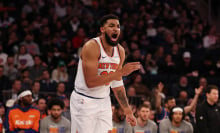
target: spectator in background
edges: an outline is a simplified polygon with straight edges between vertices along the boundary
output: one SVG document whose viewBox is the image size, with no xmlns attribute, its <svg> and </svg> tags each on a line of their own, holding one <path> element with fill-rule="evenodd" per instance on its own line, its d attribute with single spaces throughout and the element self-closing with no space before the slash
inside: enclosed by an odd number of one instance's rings
<svg viewBox="0 0 220 133">
<path fill-rule="evenodd" d="M 157 32 L 155 28 L 154 27 L 154 21 L 152 20 L 148 20 L 147 25 L 148 23 L 148 26 L 146 30 L 147 36 L 148 37 L 155 37 L 157 34 Z"/>
<path fill-rule="evenodd" d="M 48 70 L 44 70 L 42 73 L 42 76 L 40 77 L 42 77 L 40 81 L 40 88 L 41 86 L 40 91 L 43 92 L 54 92 L 56 89 L 56 85 L 57 85 L 56 81 L 52 80 L 50 77 L 49 71 Z"/>
<path fill-rule="evenodd" d="M 0 133 L 3 133 L 4 132 L 4 128 L 3 124 L 5 120 L 5 109 L 6 111 L 4 104 L 2 103 L 0 103 Z"/>
<path fill-rule="evenodd" d="M 3 101 L 9 100 L 10 99 L 17 100 L 18 96 L 18 92 L 22 90 L 21 89 L 22 85 L 21 80 L 17 79 L 15 80 L 14 80 L 12 84 L 12 88 L 10 89 L 8 89 L 2 92 L 3 97 Z"/>
<path fill-rule="evenodd" d="M 66 97 L 65 92 L 65 88 L 66 90 L 65 85 L 63 82 L 59 82 L 56 88 L 56 96 L 59 98 Z"/>
<path fill-rule="evenodd" d="M 202 40 L 198 33 L 194 30 L 192 30 L 190 34 L 190 37 L 188 38 L 186 38 L 186 50 L 188 50 L 192 52 L 201 48 L 202 48 Z"/>
<path fill-rule="evenodd" d="M 138 126 L 133 127 L 133 133 L 136 133 L 137 131 L 142 132 L 157 133 L 157 126 L 155 122 L 149 119 L 151 108 L 149 105 L 146 105 L 144 104 L 140 106 L 138 110 L 137 125 Z"/>
<path fill-rule="evenodd" d="M 153 58 L 151 53 L 147 53 L 144 60 L 144 68 L 146 72 L 146 74 L 151 75 L 156 75 L 158 71 L 158 67 L 154 59 Z"/>
<path fill-rule="evenodd" d="M 26 47 L 27 53 L 28 53 L 33 56 L 38 55 L 40 55 L 40 51 L 37 43 L 35 42 L 34 41 L 34 35 L 30 33 L 27 33 L 25 37 L 23 42 L 20 43 L 20 45 L 24 45 Z"/>
<path fill-rule="evenodd" d="M 208 84 L 208 82 L 206 78 L 204 77 L 200 77 L 199 80 L 199 86 L 203 86 L 204 87 L 204 91 L 205 90 Z"/>
<path fill-rule="evenodd" d="M 192 98 L 194 96 L 194 92 L 193 88 L 189 85 L 188 80 L 189 79 L 185 76 L 181 76 L 179 79 L 178 83 L 174 83 L 170 89 L 169 91 L 170 95 L 170 96 L 174 96 L 175 98 L 179 97 L 180 92 L 182 91 L 186 91 L 188 96 L 190 97 L 188 98 Z"/>
<path fill-rule="evenodd" d="M 42 94 L 40 94 L 40 82 L 39 81 L 35 81 L 32 83 L 31 90 L 33 94 L 33 100 L 36 101 L 41 97 L 44 95 Z"/>
<path fill-rule="evenodd" d="M 192 124 L 184 120 L 185 113 L 183 108 L 182 108 L 178 106 L 174 106 L 170 111 L 170 114 L 169 119 L 165 119 L 161 121 L 159 127 L 160 133 L 169 133 L 178 132 L 183 133 L 181 132 L 188 133 L 193 133 L 193 129 Z"/>
<path fill-rule="evenodd" d="M 175 98 L 171 96 L 166 98 L 165 100 L 165 104 L 164 108 L 161 104 L 162 104 L 162 97 L 160 93 L 162 92 L 163 88 L 163 86 L 161 86 L 155 91 L 155 95 L 156 99 L 155 101 L 156 107 L 155 106 L 156 110 L 156 119 L 157 123 L 160 123 L 162 119 L 168 118 L 168 117 L 170 113 L 171 108 L 175 106 L 176 106 L 176 100 Z M 190 105 L 184 107 L 184 111 L 186 114 L 190 112 L 196 104 L 199 96 L 203 89 L 203 88 L 201 85 L 199 88 L 195 88 L 195 95 L 193 99 L 193 100 Z"/>
<path fill-rule="evenodd" d="M 40 31 L 41 31 L 39 39 L 40 44 L 39 42 L 40 45 L 41 43 L 40 51 L 43 53 L 47 53 L 47 50 L 52 47 L 51 44 L 52 41 L 51 30 L 49 27 L 50 26 L 42 26 Z M 45 18 L 42 20 L 46 19 L 47 22 L 48 20 L 49 19 Z"/>
<path fill-rule="evenodd" d="M 127 123 L 126 118 L 126 117 L 123 110 L 120 106 L 121 105 L 115 105 L 115 108 L 113 114 L 113 128 L 115 128 L 119 131 L 123 131 L 122 132 L 124 131 L 124 133 L 131 133 L 132 131 L 132 127 Z"/>
<path fill-rule="evenodd" d="M 130 84 L 135 88 L 136 94 L 137 95 L 145 97 L 150 96 L 150 91 L 145 84 L 143 84 L 142 76 L 138 73 L 132 75 L 134 76 L 131 78 L 133 78 L 133 82 Z"/>
<path fill-rule="evenodd" d="M 11 16 L 9 16 L 9 14 L 6 10 L 5 13 L 4 11 L 0 22 L 0 27 L 8 27 L 16 20 Z"/>
<path fill-rule="evenodd" d="M 217 86 L 213 85 L 208 85 L 206 89 L 206 100 L 201 104 L 197 106 L 196 111 L 196 133 L 219 133 L 220 131 L 220 116 L 219 114 L 220 108 L 217 104 L 219 96 L 219 91 Z"/>
<path fill-rule="evenodd" d="M 83 27 L 79 27 L 77 31 L 77 35 L 72 38 L 72 40 L 73 48 L 76 49 L 80 48 L 83 44 L 84 42 L 88 40 L 86 36 L 86 35 L 85 31 Z"/>
<path fill-rule="evenodd" d="M 18 70 L 22 70 L 26 68 L 30 67 L 34 65 L 34 62 L 32 57 L 28 52 L 27 54 L 26 47 L 22 45 L 21 45 L 19 49 L 19 53 L 17 53 L 14 57 L 15 64 L 17 65 Z"/>
<path fill-rule="evenodd" d="M 14 57 L 12 56 L 8 56 L 7 59 L 7 61 L 5 65 L 4 66 L 4 75 L 8 77 L 10 81 L 12 81 L 16 79 L 18 75 L 18 71 L 14 64 Z"/>
<path fill-rule="evenodd" d="M 64 102 L 62 100 L 58 99 L 51 99 L 48 104 L 48 108 L 50 111 L 50 115 L 41 120 L 40 125 L 40 133 L 56 132 L 69 133 L 70 133 L 71 127 L 70 125 L 70 121 L 63 116 L 61 115 L 64 108 Z"/>
<path fill-rule="evenodd" d="M 4 67 L 0 65 L 0 90 L 3 91 L 1 90 L 6 90 L 10 88 L 10 81 L 8 77 L 4 75 Z"/>
<path fill-rule="evenodd" d="M 156 64 L 159 68 L 161 66 L 165 59 L 165 53 L 166 55 L 165 50 L 166 49 L 162 46 L 159 46 L 156 51 L 154 55 L 155 60 L 156 62 Z"/>
<path fill-rule="evenodd" d="M 40 119 L 46 118 L 45 117 L 48 115 L 47 112 L 48 114 L 47 109 L 47 103 L 45 98 L 42 97 L 37 100 L 37 105 L 36 105 L 40 112 L 40 116 L 41 114 Z"/>
<path fill-rule="evenodd" d="M 7 111 L 5 122 L 6 133 L 16 132 L 20 133 L 21 132 L 37 133 L 39 132 L 39 128 L 40 114 L 39 110 L 38 110 L 32 106 L 31 107 L 32 101 L 32 94 L 30 90 L 22 90 L 18 95 L 18 104 L 15 105 Z"/>
<path fill-rule="evenodd" d="M 71 36 L 76 35 L 77 32 L 81 22 L 80 23 L 79 17 L 75 16 L 72 16 L 72 17 L 67 26 L 67 30 L 69 35 Z"/>
<path fill-rule="evenodd" d="M 176 101 L 177 105 L 184 106 L 188 105 L 187 104 L 187 102 L 189 98 L 188 99 L 188 94 L 185 90 L 181 90 L 179 93 L 178 98 L 177 96 Z"/>
<path fill-rule="evenodd" d="M 16 53 L 17 51 L 18 45 L 19 47 L 19 41 L 20 43 L 18 36 L 16 32 L 7 33 L 10 35 L 8 35 L 9 37 L 7 41 L 6 39 L 6 45 L 4 45 L 4 48 L 6 52 L 8 55 L 12 55 Z"/>
<path fill-rule="evenodd" d="M 21 72 L 20 77 L 22 84 L 22 89 L 30 89 L 32 85 L 32 81 L 33 82 L 30 77 L 30 74 L 27 68 L 25 70 L 24 68 Z"/>
<path fill-rule="evenodd" d="M 195 133 L 196 125 L 196 114 L 195 116 L 196 112 L 196 108 L 199 103 L 199 100 L 198 102 L 188 114 L 187 113 L 185 119 L 189 119 L 187 120 L 192 124 L 194 131 L 194 133 Z M 191 99 L 189 99 L 187 103 L 187 105 L 190 105 L 193 100 Z"/>
<path fill-rule="evenodd" d="M 212 57 L 207 55 L 203 60 L 200 66 L 199 70 L 200 76 L 209 77 L 215 77 L 216 75 L 216 69 L 217 71 L 216 66 L 212 58 Z"/>
<path fill-rule="evenodd" d="M 41 77 L 40 77 L 42 74 L 43 70 L 47 69 L 46 68 L 45 65 L 47 65 L 43 63 L 41 57 L 37 55 L 35 55 L 34 58 L 34 65 L 33 66 L 29 68 L 30 76 L 30 77 L 32 81 L 36 80 L 40 80 Z"/>
<path fill-rule="evenodd" d="M 52 48 L 48 49 L 48 50 L 42 59 L 43 59 L 43 62 L 45 62 L 50 73 L 51 73 L 53 69 L 55 69 L 58 63 L 58 59 L 54 54 L 54 52 Z"/>
<path fill-rule="evenodd" d="M 178 43 L 173 43 L 171 48 L 171 52 L 170 53 L 174 62 L 176 66 L 176 68 L 178 64 L 181 59 L 182 58 L 180 52 L 181 54 L 181 50 Z"/>
<path fill-rule="evenodd" d="M 69 98 L 65 97 L 63 97 L 59 99 L 63 100 L 64 104 L 64 108 L 62 112 L 62 115 L 67 118 L 67 119 L 71 121 L 70 107 L 70 102 Z"/>
<path fill-rule="evenodd" d="M 198 103 L 199 103 L 203 102 L 206 98 L 206 91 L 208 84 L 207 78 L 203 77 L 200 77 L 199 80 L 199 84 L 198 82 L 199 86 L 203 86 L 204 89 L 203 90 L 201 94 L 200 95 Z"/>
<path fill-rule="evenodd" d="M 160 67 L 159 65 L 159 70 L 158 70 L 160 74 L 171 74 L 176 73 L 176 65 L 172 58 L 173 57 L 169 54 L 168 53 L 165 57 L 165 60 L 161 62 Z"/>
<path fill-rule="evenodd" d="M 58 0 L 60 1 L 56 1 L 55 4 L 55 12 L 59 18 L 62 18 L 66 16 L 66 9 L 67 11 L 66 7 L 67 9 L 66 2 L 65 0 Z"/>
<path fill-rule="evenodd" d="M 130 97 L 135 97 L 136 95 L 136 90 L 131 84 L 127 89 L 127 96 Z"/>
<path fill-rule="evenodd" d="M 3 45 L 1 41 L 0 42 L 0 65 L 4 66 L 6 64 L 7 60 L 8 54 L 3 51 L 3 46 L 1 45 Z"/>
<path fill-rule="evenodd" d="M 185 51 L 183 54 L 182 58 L 183 60 L 179 62 L 178 66 L 177 67 L 178 74 L 185 75 L 192 77 L 198 77 L 199 73 L 197 68 L 195 64 L 194 65 L 191 57 L 191 53 L 189 51 Z"/>
<path fill-rule="evenodd" d="M 67 72 L 66 69 L 66 65 L 64 61 L 59 61 L 58 64 L 57 68 L 52 71 L 52 79 L 58 83 L 59 82 L 67 82 L 68 81 L 68 77 L 69 77 Z"/>
<path fill-rule="evenodd" d="M 142 62 L 142 58 L 141 52 L 140 49 L 136 48 L 133 49 L 132 47 L 133 50 L 131 51 L 133 51 L 130 56 L 130 57 L 127 58 L 127 62 Z M 132 41 L 132 43 L 133 43 L 133 42 Z M 142 64 L 143 64 L 144 63 L 142 63 Z"/>
<path fill-rule="evenodd" d="M 203 47 L 207 49 L 214 49 L 216 46 L 217 39 L 218 39 L 216 35 L 216 26 L 212 26 L 209 30 L 208 35 L 206 35 L 203 39 Z"/>
</svg>

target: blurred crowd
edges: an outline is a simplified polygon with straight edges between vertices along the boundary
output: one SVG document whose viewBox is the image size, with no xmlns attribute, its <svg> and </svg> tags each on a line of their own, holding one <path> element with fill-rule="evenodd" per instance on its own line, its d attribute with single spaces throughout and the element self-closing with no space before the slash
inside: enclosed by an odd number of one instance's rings
<svg viewBox="0 0 220 133">
<path fill-rule="evenodd" d="M 39 104 L 40 98 L 43 98 L 46 105 L 48 99 L 55 97 L 63 100 L 65 104 L 65 108 L 69 110 L 69 98 L 70 94 L 74 88 L 74 81 L 80 52 L 83 45 L 86 41 L 99 35 L 99 20 L 103 15 L 111 13 L 118 15 L 120 19 L 121 29 L 120 44 L 125 48 L 126 56 L 126 62 L 140 61 L 142 65 L 141 70 L 133 73 L 132 75 L 124 78 L 124 82 L 129 100 L 134 109 L 146 101 L 149 101 L 154 111 L 157 108 L 155 104 L 157 100 L 158 88 L 162 83 L 163 87 L 159 92 L 162 98 L 161 102 L 163 106 L 163 100 L 170 96 L 174 97 L 178 105 L 188 106 L 196 94 L 195 88 L 201 86 L 205 89 L 208 84 L 214 84 L 220 88 L 220 52 L 219 54 L 220 47 L 219 34 L 217 33 L 215 25 L 210 25 L 206 20 L 202 20 L 197 10 L 195 2 L 185 3 L 181 0 L 110 0 L 24 0 L 0 1 L 0 78 L 1 102 L 7 107 L 13 106 L 18 96 L 18 92 L 25 89 L 30 89 L 33 95 L 34 102 L 33 105 Z M 201 92 L 197 102 L 202 102 L 205 98 L 204 92 Z M 116 104 L 113 96 L 112 103 Z M 66 112 L 68 119 L 70 115 Z"/>
</svg>

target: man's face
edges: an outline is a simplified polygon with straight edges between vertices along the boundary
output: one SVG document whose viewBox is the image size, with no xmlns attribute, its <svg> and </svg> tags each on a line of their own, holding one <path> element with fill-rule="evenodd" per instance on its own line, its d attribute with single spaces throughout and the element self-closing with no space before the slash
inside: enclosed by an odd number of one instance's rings
<svg viewBox="0 0 220 133">
<path fill-rule="evenodd" d="M 167 105 L 168 109 L 170 109 L 175 106 L 176 106 L 176 102 L 174 98 L 169 100 L 168 99 Z"/>
<path fill-rule="evenodd" d="M 35 57 L 34 60 L 35 65 L 40 65 L 42 61 L 41 61 L 40 57 Z"/>
<path fill-rule="evenodd" d="M 101 31 L 105 36 L 105 38 L 108 44 L 112 46 L 116 46 L 118 44 L 120 32 L 120 27 L 119 20 L 115 19 L 110 19 L 103 25 L 105 26 L 101 27 Z"/>
<path fill-rule="evenodd" d="M 177 124 L 181 123 L 183 115 L 184 114 L 180 111 L 175 111 L 172 117 L 172 122 L 173 122 Z"/>
<path fill-rule="evenodd" d="M 32 95 L 28 95 L 21 98 L 22 103 L 26 106 L 30 106 L 32 103 Z"/>
<path fill-rule="evenodd" d="M 180 86 L 182 87 L 186 87 L 188 83 L 188 81 L 186 77 L 181 77 L 180 82 Z"/>
<path fill-rule="evenodd" d="M 7 60 L 8 65 L 14 64 L 14 58 L 12 57 L 8 57 Z"/>
<path fill-rule="evenodd" d="M 58 119 L 61 117 L 62 110 L 60 106 L 58 105 L 53 105 L 53 107 L 52 107 L 50 112 L 53 119 L 57 120 Z"/>
<path fill-rule="evenodd" d="M 142 107 L 139 112 L 139 117 L 140 117 L 142 121 L 147 121 L 149 117 L 150 113 L 150 109 L 145 107 Z"/>
<path fill-rule="evenodd" d="M 46 80 L 50 78 L 50 75 L 48 71 L 44 71 L 43 74 L 43 79 L 45 79 Z"/>
<path fill-rule="evenodd" d="M 212 89 L 210 93 L 208 94 L 207 92 L 207 100 L 214 103 L 217 103 L 218 99 L 219 96 L 218 91 L 217 89 Z"/>
<path fill-rule="evenodd" d="M 64 93 L 65 89 L 65 84 L 64 83 L 60 83 L 58 86 L 57 91 L 61 93 Z"/>
<path fill-rule="evenodd" d="M 20 91 L 22 84 L 21 86 L 21 81 L 15 81 L 13 85 L 13 89 L 17 91 Z"/>
<path fill-rule="evenodd" d="M 44 99 L 39 99 L 38 103 L 38 107 L 40 111 L 44 111 L 46 108 L 46 100 Z"/>
<path fill-rule="evenodd" d="M 39 92 L 40 90 L 40 83 L 39 82 L 35 82 L 32 88 L 32 92 Z"/>
</svg>

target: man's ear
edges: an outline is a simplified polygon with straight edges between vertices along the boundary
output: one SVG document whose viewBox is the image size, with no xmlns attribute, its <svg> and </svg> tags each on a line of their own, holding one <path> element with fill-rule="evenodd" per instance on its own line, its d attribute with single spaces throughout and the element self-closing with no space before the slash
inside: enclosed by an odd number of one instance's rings
<svg viewBox="0 0 220 133">
<path fill-rule="evenodd" d="M 104 32 L 104 27 L 100 27 L 101 34 L 102 33 Z"/>
</svg>

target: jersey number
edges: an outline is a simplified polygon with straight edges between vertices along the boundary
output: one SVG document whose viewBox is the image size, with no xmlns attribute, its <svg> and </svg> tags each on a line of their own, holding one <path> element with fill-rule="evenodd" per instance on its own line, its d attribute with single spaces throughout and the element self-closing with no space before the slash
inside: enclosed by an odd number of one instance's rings
<svg viewBox="0 0 220 133">
<path fill-rule="evenodd" d="M 113 73 L 113 71 L 110 71 L 109 73 L 106 71 L 104 71 L 99 74 L 101 75 L 107 75 L 111 73 Z M 106 86 L 110 84 L 111 83 L 107 83 L 105 84 Z"/>
</svg>

